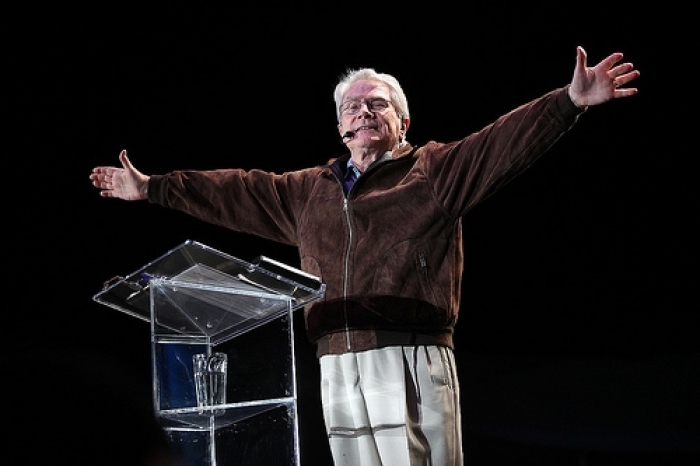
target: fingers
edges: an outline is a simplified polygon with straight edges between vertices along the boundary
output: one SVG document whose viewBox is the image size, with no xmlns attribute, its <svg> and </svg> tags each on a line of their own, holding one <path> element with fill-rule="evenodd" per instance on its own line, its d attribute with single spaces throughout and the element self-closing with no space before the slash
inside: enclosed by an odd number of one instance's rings
<svg viewBox="0 0 700 466">
<path fill-rule="evenodd" d="M 632 72 L 614 79 L 614 98 L 625 97 L 637 94 L 639 89 L 630 87 L 629 88 L 623 87 L 638 76 L 640 74 L 637 72 Z"/>
<path fill-rule="evenodd" d="M 615 66 L 608 70 L 608 75 L 614 78 L 630 73 L 634 69 L 634 65 L 630 62 L 626 62 Z"/>
<path fill-rule="evenodd" d="M 640 74 L 638 70 L 634 70 L 634 67 L 632 63 L 624 63 L 614 67 L 608 71 L 608 75 L 612 80 L 614 91 L 614 98 L 631 96 L 639 91 L 635 88 L 621 88 L 637 78 Z"/>
<path fill-rule="evenodd" d="M 124 168 L 129 170 L 133 170 L 133 167 L 128 157 L 126 149 L 124 149 L 120 152 L 119 156 L 119 159 L 121 163 Z"/>
<path fill-rule="evenodd" d="M 117 168 L 113 166 L 98 166 L 93 168 L 92 172 L 90 175 L 90 179 L 96 179 L 102 175 L 107 175 L 112 176 L 117 170 Z M 134 169 L 130 162 L 127 155 L 127 152 L 124 148 L 119 155 L 119 159 L 124 168 Z"/>
<path fill-rule="evenodd" d="M 637 94 L 639 89 L 635 88 L 617 88 L 619 89 L 615 89 L 614 96 L 614 98 L 619 98 L 632 96 Z"/>
<path fill-rule="evenodd" d="M 581 69 L 585 69 L 587 60 L 587 54 L 584 48 L 578 45 L 577 50 L 577 67 Z"/>
<path fill-rule="evenodd" d="M 639 76 L 639 72 L 635 70 L 630 72 L 619 74 L 613 78 L 614 84 L 617 87 L 622 86 L 637 78 Z"/>
<path fill-rule="evenodd" d="M 125 170 L 134 170 L 128 158 L 126 149 L 123 149 L 119 155 L 119 160 L 124 168 L 119 168 L 112 166 L 102 166 L 94 167 L 89 177 L 93 185 L 94 186 L 100 189 L 100 196 L 109 198 L 116 197 L 114 192 L 115 186 L 115 177 L 122 176 L 119 174 Z"/>
<path fill-rule="evenodd" d="M 111 175 L 103 174 L 95 174 L 90 176 L 93 186 L 102 189 L 113 189 L 113 178 Z"/>
<path fill-rule="evenodd" d="M 611 54 L 599 63 L 598 66 L 602 67 L 603 69 L 610 70 L 614 67 L 613 66 L 623 58 L 623 54 L 619 52 L 616 52 Z"/>
<path fill-rule="evenodd" d="M 100 188 L 102 187 L 102 183 L 105 179 L 107 173 L 108 167 L 95 167 L 89 177 L 89 178 L 94 186 Z"/>
</svg>

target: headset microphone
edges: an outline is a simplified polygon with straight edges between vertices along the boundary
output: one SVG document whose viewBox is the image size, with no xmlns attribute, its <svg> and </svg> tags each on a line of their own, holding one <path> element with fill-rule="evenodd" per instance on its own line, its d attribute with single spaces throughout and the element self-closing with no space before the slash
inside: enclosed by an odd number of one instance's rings
<svg viewBox="0 0 700 466">
<path fill-rule="evenodd" d="M 353 138 L 355 134 L 355 132 L 351 131 L 347 131 L 342 135 L 342 139 L 343 143 L 344 143 Z"/>
</svg>

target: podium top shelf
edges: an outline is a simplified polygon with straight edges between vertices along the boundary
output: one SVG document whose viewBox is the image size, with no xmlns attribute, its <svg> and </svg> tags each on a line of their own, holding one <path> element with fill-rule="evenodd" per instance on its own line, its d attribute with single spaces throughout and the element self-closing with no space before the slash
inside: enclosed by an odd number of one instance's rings
<svg viewBox="0 0 700 466">
<path fill-rule="evenodd" d="M 282 307 L 296 309 L 302 307 L 322 297 L 325 291 L 325 286 L 318 277 L 261 255 L 250 263 L 195 241 L 188 240 L 124 277 L 119 276 L 107 282 L 102 290 L 93 296 L 94 301 L 146 321 L 151 321 L 151 289 L 153 285 L 178 287 L 201 291 L 202 296 L 218 293 L 228 298 L 239 296 L 263 298 L 255 300 L 246 300 L 247 306 L 252 302 L 265 302 L 268 307 L 270 301 L 279 300 Z M 225 300 L 235 302 L 235 298 Z M 264 308 L 259 312 L 267 312 Z"/>
</svg>

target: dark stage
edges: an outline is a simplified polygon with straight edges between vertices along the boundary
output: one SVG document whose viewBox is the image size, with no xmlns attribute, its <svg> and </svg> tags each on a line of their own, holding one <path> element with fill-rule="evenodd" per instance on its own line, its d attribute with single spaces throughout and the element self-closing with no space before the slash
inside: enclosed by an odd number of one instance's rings
<svg viewBox="0 0 700 466">
<path fill-rule="evenodd" d="M 141 444 L 157 433 L 131 427 L 150 415 L 149 324 L 91 301 L 106 279 L 129 273 L 189 238 L 249 261 L 262 254 L 297 267 L 298 254 L 290 247 L 225 230 L 152 205 L 100 198 L 87 177 L 94 166 L 118 164 L 119 150 L 126 148 L 134 165 L 147 175 L 177 169 L 258 168 L 279 172 L 319 164 L 344 152 L 337 133 L 332 94 L 337 77 L 347 68 L 367 66 L 396 75 L 407 94 L 413 118 L 407 139 L 414 144 L 458 139 L 518 105 L 570 81 L 577 44 L 587 49 L 590 66 L 614 51 L 623 51 L 641 72 L 638 95 L 589 109 L 572 131 L 529 170 L 464 218 L 465 267 L 462 308 L 456 332 L 456 354 L 462 387 L 465 464 L 477 466 L 700 465 L 700 390 L 697 312 L 695 154 L 689 147 L 693 132 L 681 131 L 687 88 L 685 30 L 668 22 L 664 11 L 581 12 L 573 7 L 535 10 L 495 3 L 487 7 L 425 7 L 396 15 L 353 4 L 341 13 L 298 6 L 218 9 L 173 4 L 162 10 L 27 13 L 21 33 L 10 46 L 9 127 L 10 150 L 6 152 L 6 233 L 11 251 L 8 284 L 9 342 L 31 359 L 34 402 L 41 413 L 18 416 L 27 426 L 13 453 L 25 457 L 77 458 L 71 443 L 102 437 Z M 317 362 L 298 313 L 296 323 L 301 464 L 330 465 L 321 413 Z M 142 414 L 100 414 L 101 388 L 95 387 L 91 406 L 75 408 L 85 416 L 44 416 L 54 404 L 66 402 L 67 376 L 97 358 L 104 361 L 96 375 Z M 62 432 L 52 451 L 35 447 Z M 662 38 L 656 29 L 661 22 L 669 29 Z M 78 366 L 60 370 L 70 357 Z"/>
</svg>

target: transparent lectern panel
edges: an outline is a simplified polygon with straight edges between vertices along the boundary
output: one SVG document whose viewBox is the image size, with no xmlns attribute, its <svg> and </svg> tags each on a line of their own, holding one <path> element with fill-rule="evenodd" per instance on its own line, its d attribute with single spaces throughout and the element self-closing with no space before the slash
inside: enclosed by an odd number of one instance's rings
<svg viewBox="0 0 700 466">
<path fill-rule="evenodd" d="M 284 403 L 255 416 L 249 417 L 237 423 L 218 428 L 165 428 L 165 433 L 176 455 L 184 466 L 244 465 L 249 466 L 290 466 L 299 464 L 299 453 L 297 437 L 297 423 L 293 407 Z"/>
<path fill-rule="evenodd" d="M 245 420 L 229 427 L 217 430 L 215 434 L 216 446 L 216 460 L 218 465 L 244 465 L 248 466 L 299 465 L 299 457 L 297 437 L 297 423 L 292 405 L 283 405 L 259 415 Z"/>
<path fill-rule="evenodd" d="M 262 293 L 276 294 L 292 298 L 292 306 L 296 309 L 322 297 L 325 291 L 325 285 L 316 277 L 300 270 L 278 262 L 261 255 L 252 262 L 247 262 L 197 242 L 188 240 L 137 270 L 125 276 L 118 276 L 106 282 L 104 289 L 92 297 L 95 301 L 146 321 L 151 319 L 150 295 L 151 281 L 155 279 L 181 281 L 191 284 L 218 286 L 228 286 L 235 282 L 237 289 L 244 289 L 243 283 L 250 285 L 249 289 Z M 212 276 L 193 273 L 193 266 L 203 266 L 220 274 L 211 283 L 204 282 Z"/>
<path fill-rule="evenodd" d="M 270 291 L 239 278 L 228 275 L 198 263 L 171 279 L 156 278 L 149 281 L 154 335 L 162 336 L 172 334 L 194 337 L 209 337 L 211 344 L 217 344 L 264 324 L 288 312 L 293 305 L 293 298 Z"/>
<path fill-rule="evenodd" d="M 259 401 L 293 399 L 295 395 L 295 375 L 293 329 L 291 316 L 287 314 L 217 345 L 209 345 L 207 339 L 196 339 L 184 337 L 174 338 L 155 335 L 153 345 L 155 409 L 163 416 L 167 416 L 171 425 L 200 425 L 209 413 L 216 413 L 220 422 L 226 422 L 227 417 L 234 420 L 242 414 L 231 412 L 246 405 L 252 405 L 248 411 L 252 412 L 256 409 L 253 405 Z M 193 358 L 194 354 L 207 354 L 223 352 L 227 357 L 225 404 L 213 406 L 210 410 L 199 410 L 197 402 Z"/>
</svg>

